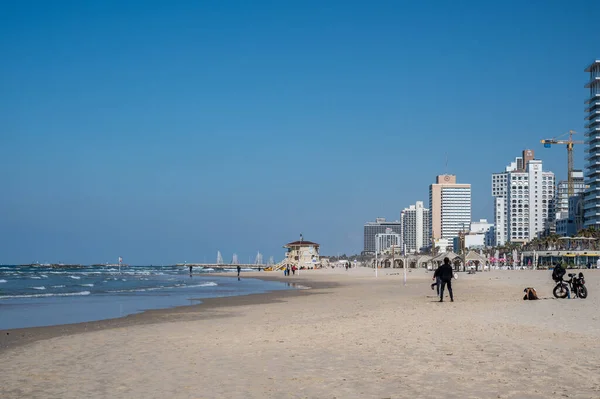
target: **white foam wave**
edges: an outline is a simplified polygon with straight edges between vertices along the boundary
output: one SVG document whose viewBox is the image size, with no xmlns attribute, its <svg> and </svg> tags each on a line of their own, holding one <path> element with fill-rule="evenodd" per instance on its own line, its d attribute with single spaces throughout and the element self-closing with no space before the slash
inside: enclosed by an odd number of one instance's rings
<svg viewBox="0 0 600 399">
<path fill-rule="evenodd" d="M 215 271 L 215 269 L 213 268 L 203 268 L 202 271 Z"/>
<path fill-rule="evenodd" d="M 196 285 L 188 285 L 184 287 L 186 287 L 190 288 L 201 287 L 206 287 L 217 286 L 218 284 L 214 282 L 206 282 L 208 283 L 204 283 Z"/>
<path fill-rule="evenodd" d="M 69 276 L 69 278 L 78 280 L 82 278 L 78 276 L 71 276 L 73 275 Z"/>
<path fill-rule="evenodd" d="M 39 290 L 44 290 L 47 288 L 44 286 L 40 286 L 38 287 L 31 287 L 32 289 Z"/>
<path fill-rule="evenodd" d="M 56 285 L 52 286 L 52 288 L 63 288 L 66 286 L 64 285 Z"/>
<path fill-rule="evenodd" d="M 178 284 L 174 286 L 168 287 L 163 286 L 147 288 L 132 289 L 126 290 L 118 290 L 106 291 L 112 293 L 120 293 L 139 292 L 143 292 L 161 290 L 179 288 L 189 288 L 204 287 L 208 287 L 217 286 L 218 284 L 214 282 L 207 282 L 202 284 L 192 285 Z"/>
<path fill-rule="evenodd" d="M 48 276 L 46 275 L 39 275 L 43 278 L 48 278 Z"/>
<path fill-rule="evenodd" d="M 7 281 L 8 280 L 0 279 L 0 283 L 6 283 Z"/>
<path fill-rule="evenodd" d="M 29 278 L 33 279 L 41 279 L 41 277 L 37 276 L 33 276 Z"/>
<path fill-rule="evenodd" d="M 0 296 L 0 299 L 23 298 L 36 298 L 41 297 L 64 296 L 83 296 L 88 295 L 91 293 L 88 291 L 80 291 L 82 292 L 64 293 L 51 293 L 43 294 L 21 295 L 16 295 Z"/>
<path fill-rule="evenodd" d="M 93 287 L 95 285 L 91 283 L 89 284 L 81 284 L 81 286 Z"/>
</svg>

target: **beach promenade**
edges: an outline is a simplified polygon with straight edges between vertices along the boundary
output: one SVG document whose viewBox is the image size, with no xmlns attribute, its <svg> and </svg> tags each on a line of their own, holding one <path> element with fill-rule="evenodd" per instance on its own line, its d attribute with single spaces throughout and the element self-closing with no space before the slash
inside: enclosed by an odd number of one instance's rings
<svg viewBox="0 0 600 399">
<path fill-rule="evenodd" d="M 299 276 L 283 277 L 282 273 L 246 272 L 241 276 L 283 280 L 311 288 L 240 297 L 209 299 L 200 305 L 169 310 L 152 311 L 119 319 L 60 327 L 2 331 L 0 339 L 0 398 L 416 398 L 600 398 L 600 376 L 598 364 L 600 357 L 600 270 L 583 270 L 590 295 L 587 300 L 551 300 L 553 285 L 548 271 L 493 271 L 468 275 L 462 272 L 454 283 L 455 302 L 439 303 L 429 286 L 432 274 L 420 269 L 408 272 L 408 284 L 404 287 L 402 269 L 383 269 L 375 279 L 373 269 L 343 269 L 302 271 Z M 522 301 L 524 287 L 534 286 L 543 301 Z"/>
</svg>

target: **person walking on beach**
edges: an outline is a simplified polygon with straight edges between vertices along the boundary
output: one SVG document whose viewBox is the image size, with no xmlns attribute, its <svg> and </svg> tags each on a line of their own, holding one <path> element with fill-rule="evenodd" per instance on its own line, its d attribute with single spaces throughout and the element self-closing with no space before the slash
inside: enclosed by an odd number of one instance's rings
<svg viewBox="0 0 600 399">
<path fill-rule="evenodd" d="M 440 294 L 440 298 L 439 302 L 443 302 L 444 289 L 447 284 L 450 297 L 452 303 L 453 301 L 453 293 L 451 283 L 453 276 L 453 270 L 448 257 L 446 257 L 442 266 L 439 267 L 437 271 L 441 282 Z"/>
<path fill-rule="evenodd" d="M 296 267 L 294 264 L 292 267 L 292 274 L 295 275 Z"/>
<path fill-rule="evenodd" d="M 237 269 L 237 274 L 238 278 L 240 276 L 241 268 L 238 264 Z"/>
<path fill-rule="evenodd" d="M 437 294 L 439 297 L 440 293 L 441 279 L 440 280 L 439 272 L 440 268 L 438 267 L 435 271 L 432 279 L 436 282 L 431 284 L 431 289 L 433 290 L 435 285 Z"/>
</svg>

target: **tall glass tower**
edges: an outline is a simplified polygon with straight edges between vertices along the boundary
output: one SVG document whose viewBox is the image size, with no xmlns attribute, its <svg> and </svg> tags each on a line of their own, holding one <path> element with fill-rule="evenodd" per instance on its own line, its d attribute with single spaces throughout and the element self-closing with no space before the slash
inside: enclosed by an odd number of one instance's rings
<svg viewBox="0 0 600 399">
<path fill-rule="evenodd" d="M 588 161 L 586 165 L 585 182 L 588 187 L 585 192 L 584 209 L 584 227 L 594 226 L 600 228 L 600 60 L 596 60 L 584 70 L 590 74 L 590 80 L 584 87 L 590 89 L 590 96 L 585 102 L 586 124 L 585 122 L 586 134 L 586 160 Z"/>
</svg>

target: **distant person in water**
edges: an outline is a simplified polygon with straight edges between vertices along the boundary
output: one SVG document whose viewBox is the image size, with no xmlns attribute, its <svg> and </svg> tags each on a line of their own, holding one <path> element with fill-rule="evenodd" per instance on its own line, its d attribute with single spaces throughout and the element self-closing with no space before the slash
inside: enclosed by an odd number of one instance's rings
<svg viewBox="0 0 600 399">
<path fill-rule="evenodd" d="M 192 274 L 192 265 L 189 266 L 189 272 L 191 276 Z"/>
<path fill-rule="evenodd" d="M 238 278 L 240 276 L 241 268 L 238 264 L 237 269 L 237 274 Z"/>
</svg>

